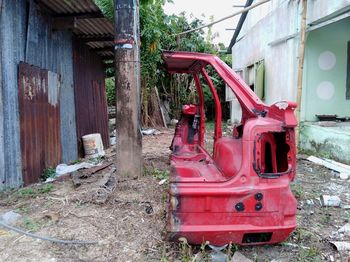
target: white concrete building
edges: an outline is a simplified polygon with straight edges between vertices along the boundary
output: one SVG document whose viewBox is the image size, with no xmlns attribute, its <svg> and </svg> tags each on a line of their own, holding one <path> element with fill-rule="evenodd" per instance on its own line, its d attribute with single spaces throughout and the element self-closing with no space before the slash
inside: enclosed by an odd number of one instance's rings
<svg viewBox="0 0 350 262">
<path fill-rule="evenodd" d="M 350 148 L 337 144 L 350 144 L 350 129 L 347 124 L 343 123 L 336 124 L 335 129 L 344 131 L 340 137 L 335 135 L 316 124 L 317 119 L 316 115 L 335 115 L 343 119 L 350 116 L 350 78 L 349 74 L 350 60 L 350 0 L 307 0 L 307 31 L 306 50 L 304 63 L 303 88 L 301 111 L 301 119 L 303 123 L 301 131 L 303 149 L 318 151 L 324 151 L 333 157 L 350 163 Z M 232 48 L 233 68 L 259 96 L 265 103 L 270 104 L 283 100 L 296 101 L 299 37 L 302 1 L 292 0 L 272 0 L 254 9 L 249 12 L 245 21 Z M 227 89 L 226 99 L 231 103 L 231 121 L 240 122 L 240 107 L 233 94 Z"/>
</svg>

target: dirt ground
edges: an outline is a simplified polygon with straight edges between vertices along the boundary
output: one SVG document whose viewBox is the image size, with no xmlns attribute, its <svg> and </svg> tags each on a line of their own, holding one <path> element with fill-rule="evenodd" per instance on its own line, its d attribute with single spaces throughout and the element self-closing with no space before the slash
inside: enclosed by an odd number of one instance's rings
<svg viewBox="0 0 350 262">
<path fill-rule="evenodd" d="M 71 240 L 96 240 L 99 244 L 87 245 L 63 245 L 34 239 L 0 228 L 0 261 L 209 261 L 211 250 L 207 247 L 192 247 L 184 243 L 169 243 L 164 239 L 166 214 L 167 183 L 160 185 L 160 181 L 167 177 L 169 166 L 169 147 L 173 134 L 172 130 L 168 129 L 156 136 L 145 136 L 143 140 L 144 172 L 143 177 L 117 177 L 118 182 L 114 191 L 105 204 L 96 204 L 93 199 L 97 189 L 96 184 L 112 166 L 86 179 L 79 188 L 74 187 L 71 178 L 50 184 L 39 184 L 19 190 L 2 193 L 0 200 L 0 214 L 13 210 L 23 215 L 16 226 L 39 235 Z M 349 237 L 333 235 L 336 231 L 350 220 L 350 210 L 339 208 L 321 207 L 319 196 L 323 194 L 340 196 L 343 204 L 350 204 L 349 181 L 340 180 L 332 171 L 311 163 L 299 155 L 297 177 L 292 186 L 298 201 L 298 227 L 288 240 L 278 245 L 247 247 L 230 246 L 223 251 L 231 256 L 237 250 L 253 261 L 349 261 L 350 253 L 340 253 L 328 242 L 332 239 L 350 241 Z M 104 162 L 113 162 L 114 152 L 110 149 Z"/>
</svg>

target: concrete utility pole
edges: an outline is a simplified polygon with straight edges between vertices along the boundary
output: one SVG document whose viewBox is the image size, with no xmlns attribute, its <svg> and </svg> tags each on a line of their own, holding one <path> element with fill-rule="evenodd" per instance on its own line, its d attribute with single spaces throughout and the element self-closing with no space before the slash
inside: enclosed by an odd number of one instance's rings
<svg viewBox="0 0 350 262">
<path fill-rule="evenodd" d="M 117 142 L 117 172 L 121 175 L 125 175 L 140 176 L 142 172 L 142 140 L 140 130 L 140 65 L 139 42 L 139 0 L 115 0 L 115 26 L 116 30 L 115 43 L 115 58 L 116 68 L 115 72 L 116 96 L 116 120 Z"/>
</svg>

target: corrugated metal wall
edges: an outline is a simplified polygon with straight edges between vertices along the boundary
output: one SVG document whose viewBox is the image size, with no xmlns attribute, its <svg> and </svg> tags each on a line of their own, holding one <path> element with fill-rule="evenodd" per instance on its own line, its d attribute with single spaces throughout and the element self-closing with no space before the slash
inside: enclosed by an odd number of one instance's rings
<svg viewBox="0 0 350 262">
<path fill-rule="evenodd" d="M 18 108 L 17 67 L 19 61 L 24 60 L 24 56 L 26 33 L 26 1 L 2 0 L 0 8 L 0 44 L 1 54 L 0 61 L 1 67 L 0 78 L 1 80 L 0 87 L 2 91 L 0 96 L 2 111 L 2 115 L 0 115 L 0 132 L 1 137 L 0 146 L 0 158 L 3 163 L 0 162 L 0 189 L 7 187 L 17 187 L 22 184 L 21 164 L 20 143 L 19 115 Z"/>
<path fill-rule="evenodd" d="M 61 132 L 62 154 L 62 162 L 68 162 L 77 159 L 77 145 L 75 117 L 74 90 L 73 64 L 72 59 L 73 55 L 72 46 L 72 33 L 68 32 L 52 31 L 50 24 L 50 19 L 47 17 L 43 17 L 38 11 L 36 4 L 31 4 L 29 9 L 28 32 L 27 34 L 25 62 L 51 71 L 61 75 L 61 87 L 60 100 L 62 105 L 60 115 L 61 113 Z"/>
<path fill-rule="evenodd" d="M 61 162 L 60 125 L 60 102 L 59 98 L 60 90 L 60 76 L 53 72 L 21 62 L 19 66 L 19 101 L 20 123 L 21 130 L 20 134 L 22 158 L 22 173 L 25 186 L 26 185 L 37 182 L 45 168 L 50 167 L 54 167 Z"/>
<path fill-rule="evenodd" d="M 80 155 L 83 155 L 83 150 L 81 140 L 80 138 L 84 135 L 94 133 L 101 133 L 101 134 L 105 148 L 110 146 L 109 145 L 108 115 L 107 110 L 107 102 L 105 88 L 104 77 L 103 66 L 101 58 L 89 50 L 88 47 L 77 39 L 74 39 L 74 61 L 75 83 L 75 96 L 77 128 L 77 136 L 79 140 L 78 146 Z"/>
<path fill-rule="evenodd" d="M 61 128 L 62 160 L 66 162 L 77 158 L 77 146 L 75 112 L 74 95 L 73 65 L 72 58 L 72 33 L 68 32 L 53 32 L 50 27 L 50 19 L 47 17 L 42 17 L 38 12 L 36 4 L 31 1 L 29 6 L 26 0 L 0 0 L 0 62 L 1 66 L 0 77 L 0 102 L 0 189 L 19 186 L 23 183 L 21 170 L 20 126 L 19 115 L 18 92 L 18 65 L 20 61 L 35 65 L 62 75 L 61 84 L 60 102 L 65 105 L 61 107 Z"/>
</svg>

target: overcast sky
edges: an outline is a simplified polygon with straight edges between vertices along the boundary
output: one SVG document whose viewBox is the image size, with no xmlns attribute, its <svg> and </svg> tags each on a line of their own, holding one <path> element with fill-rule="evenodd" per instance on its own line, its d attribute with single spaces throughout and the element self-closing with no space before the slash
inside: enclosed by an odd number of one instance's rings
<svg viewBox="0 0 350 262">
<path fill-rule="evenodd" d="M 236 12 L 242 8 L 234 8 L 233 5 L 244 5 L 246 1 L 244 0 L 218 0 L 214 1 L 198 0 L 173 0 L 174 4 L 168 3 L 165 6 L 165 12 L 170 15 L 171 14 L 178 14 L 185 11 L 188 16 L 192 13 L 196 17 L 204 20 L 206 24 L 210 22 L 209 20 L 210 16 L 214 15 L 214 20 L 217 20 L 223 17 L 227 16 Z M 221 42 L 228 46 L 233 35 L 234 31 L 231 30 L 229 31 L 225 29 L 230 28 L 235 28 L 239 18 L 239 16 L 235 17 L 227 20 L 217 24 L 212 27 L 213 33 L 218 32 L 219 36 L 213 41 L 216 43 Z M 205 17 L 201 17 L 204 13 Z"/>
</svg>

